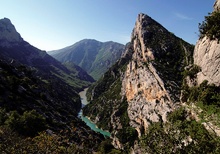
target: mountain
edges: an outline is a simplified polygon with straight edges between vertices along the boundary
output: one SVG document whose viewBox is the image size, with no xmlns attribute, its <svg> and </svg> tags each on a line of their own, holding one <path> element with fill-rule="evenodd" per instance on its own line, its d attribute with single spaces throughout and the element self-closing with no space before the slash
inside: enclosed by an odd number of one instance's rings
<svg viewBox="0 0 220 154">
<path fill-rule="evenodd" d="M 90 100 L 90 104 L 83 109 L 83 114 L 91 118 L 99 127 L 111 132 L 112 142 L 115 148 L 119 149 L 126 153 L 208 153 L 219 153 L 220 138 L 218 137 L 220 105 L 219 87 L 208 83 L 207 81 L 203 81 L 202 84 L 190 87 L 188 83 L 196 78 L 198 72 L 204 68 L 196 65 L 201 59 L 195 57 L 196 52 L 202 55 L 199 51 L 194 50 L 194 46 L 177 37 L 172 33 L 167 30 L 161 25 L 150 17 L 144 14 L 139 14 L 132 33 L 131 39 L 131 43 L 126 46 L 125 54 L 89 89 L 87 95 Z M 220 58 L 215 56 L 210 63 L 214 64 Z M 212 73 L 217 74 L 220 72 L 216 70 Z M 219 81 L 218 75 L 214 78 Z M 209 64 L 209 69 L 213 66 Z"/>
<path fill-rule="evenodd" d="M 61 75 L 54 75 L 62 67 L 71 72 L 81 72 L 81 68 L 76 66 L 72 61 L 66 61 L 61 65 L 56 65 L 57 69 L 53 70 L 49 67 L 44 68 L 32 63 L 35 58 L 27 61 L 24 53 L 24 59 L 18 56 L 18 60 L 10 58 L 10 50 L 22 52 L 13 48 L 22 46 L 23 40 L 18 33 L 13 30 L 13 26 L 5 26 L 6 28 L 0 28 L 5 36 L 1 35 L 0 73 L 0 152 L 5 153 L 120 153 L 133 153 L 137 154 L 148 153 L 152 154 L 171 153 L 220 153 L 220 96 L 219 73 L 220 9 L 220 1 L 216 0 L 213 12 L 205 16 L 205 20 L 199 25 L 200 37 L 195 47 L 176 36 L 150 17 L 142 13 L 138 15 L 131 37 L 131 42 L 127 44 L 121 57 L 101 76 L 99 80 L 89 87 L 87 95 L 90 103 L 83 108 L 83 115 L 92 120 L 98 127 L 111 132 L 111 137 L 106 139 L 92 131 L 82 121 L 77 118 L 77 114 L 80 108 L 80 99 L 73 85 L 71 87 Z M 78 73 L 76 77 L 85 77 L 83 73 Z M 30 63 L 30 67 L 24 63 Z"/>
<path fill-rule="evenodd" d="M 85 39 L 78 42 L 68 47 L 58 50 L 53 51 L 49 51 L 48 54 L 49 54 L 58 60 L 63 63 L 68 62 L 70 62 L 74 63 L 82 68 L 90 75 L 96 80 L 98 80 L 103 74 L 109 68 L 119 59 L 122 54 L 124 50 L 124 45 L 118 43 L 112 42 L 101 42 L 94 40 L 89 39 Z"/>
<path fill-rule="evenodd" d="M 15 25 L 12 25 L 10 20 L 6 18 L 2 19 L 1 18 L 0 27 L 1 27 L 0 30 L 1 33 L 0 38 L 1 46 L 9 47 L 13 44 L 17 44 L 22 42 L 24 41 L 22 37 L 20 35 L 16 30 L 14 26 Z"/>
<path fill-rule="evenodd" d="M 133 139 L 146 133 L 151 123 L 161 121 L 166 122 L 168 113 L 173 111 L 177 103 L 178 105 L 180 94 L 180 89 L 182 84 L 183 76 L 181 73 L 188 64 L 192 62 L 193 46 L 172 34 L 161 25 L 147 15 L 139 14 L 133 32 L 132 31 L 131 43 L 127 48 L 124 57 L 115 64 L 96 84 L 91 91 L 91 102 L 82 112 L 96 121 L 98 125 L 112 131 L 112 135 L 116 136 L 114 143 L 116 147 L 123 148 L 123 144 L 119 144 L 120 142 L 124 143 L 132 141 L 128 138 L 126 141 L 116 139 L 124 136 L 123 131 L 131 131 L 136 135 L 132 136 Z"/>
<path fill-rule="evenodd" d="M 0 20 L 0 137 L 0 149 L 1 153 L 91 153 L 97 150 L 100 143 L 104 140 L 103 136 L 92 131 L 82 120 L 78 118 L 78 113 L 80 110 L 82 105 L 78 92 L 85 87 L 88 86 L 95 80 L 79 67 L 74 64 L 69 63 L 65 66 L 45 52 L 38 49 L 29 44 L 28 42 L 24 41 L 9 19 L 5 18 Z"/>
<path fill-rule="evenodd" d="M 20 63 L 33 68 L 37 70 L 37 74 L 41 73 L 41 76 L 51 77 L 55 77 L 55 76 L 62 80 L 64 82 L 71 85 L 72 86 L 78 91 L 82 89 L 83 87 L 87 87 L 89 85 L 94 81 L 92 77 L 89 76 L 86 72 L 81 69 L 79 70 L 82 71 L 78 73 L 79 69 L 75 69 L 75 71 L 71 71 L 68 69 L 55 59 L 47 54 L 45 51 L 42 51 L 34 47 L 27 42 L 22 39 L 20 35 L 16 30 L 9 19 L 5 18 L 0 20 L 0 54 L 1 58 L 7 59 L 8 61 L 12 61 L 14 60 Z M 77 74 L 81 74 L 80 76 Z"/>
<path fill-rule="evenodd" d="M 15 150 L 16 154 L 18 150 L 30 153 L 40 152 L 43 153 L 47 152 L 51 153 L 58 149 L 57 153 L 67 153 L 66 151 L 58 150 L 61 145 L 66 145 L 66 149 L 68 149 L 70 153 L 89 153 L 95 150 L 104 138 L 103 136 L 94 132 L 83 122 L 77 117 L 81 104 L 80 98 L 73 88 L 53 79 L 50 81 L 46 81 L 41 78 L 35 76 L 35 72 L 21 64 L 15 63 L 12 64 L 2 59 L 0 61 L 0 92 L 1 90 L 0 99 L 0 132 L 1 136 L 0 149 L 1 153 L 11 152 Z M 82 146 L 84 150 L 79 150 Z M 42 148 L 41 142 L 44 146 Z"/>
</svg>

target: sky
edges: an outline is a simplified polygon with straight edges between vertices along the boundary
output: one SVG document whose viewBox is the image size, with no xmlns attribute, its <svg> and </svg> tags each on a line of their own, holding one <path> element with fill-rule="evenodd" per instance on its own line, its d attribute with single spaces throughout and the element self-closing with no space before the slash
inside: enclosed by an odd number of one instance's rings
<svg viewBox="0 0 220 154">
<path fill-rule="evenodd" d="M 23 39 L 39 49 L 49 51 L 63 48 L 71 45 L 83 39 L 95 39 L 102 42 L 111 41 L 118 42 L 124 44 L 130 41 L 130 37 L 138 14 L 141 13 L 147 14 L 177 36 L 190 43 L 195 44 L 198 38 L 198 24 L 204 20 L 204 16 L 207 16 L 209 12 L 212 12 L 213 8 L 214 0 L 0 0 L 0 19 L 5 18 L 3 17 L 9 18 L 16 29 L 21 35 Z"/>
</svg>

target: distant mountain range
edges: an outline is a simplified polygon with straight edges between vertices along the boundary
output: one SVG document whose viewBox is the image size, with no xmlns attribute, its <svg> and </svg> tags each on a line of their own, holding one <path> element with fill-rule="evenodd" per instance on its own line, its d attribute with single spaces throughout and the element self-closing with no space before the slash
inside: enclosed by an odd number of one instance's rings
<svg viewBox="0 0 220 154">
<path fill-rule="evenodd" d="M 0 57 L 5 59 L 9 61 L 15 61 L 25 65 L 33 68 L 36 69 L 36 75 L 39 75 L 39 73 L 44 76 L 51 77 L 56 77 L 60 79 L 64 82 L 72 86 L 78 91 L 82 89 L 84 87 L 86 87 L 94 81 L 95 80 L 84 71 L 84 70 L 73 64 L 71 66 L 71 70 L 66 67 L 63 65 L 58 61 L 52 57 L 48 55 L 45 51 L 42 51 L 34 47 L 27 42 L 23 40 L 19 33 L 16 30 L 9 19 L 5 18 L 1 20 L 0 21 Z"/>
<path fill-rule="evenodd" d="M 96 80 L 98 80 L 121 56 L 124 50 L 124 45 L 114 42 L 111 41 L 107 42 L 100 42 L 96 40 L 89 39 L 85 39 L 65 48 L 59 50 L 49 51 L 48 54 L 52 56 L 56 59 L 62 63 L 67 63 L 71 62 L 81 67 L 82 68 L 90 75 Z"/>
</svg>

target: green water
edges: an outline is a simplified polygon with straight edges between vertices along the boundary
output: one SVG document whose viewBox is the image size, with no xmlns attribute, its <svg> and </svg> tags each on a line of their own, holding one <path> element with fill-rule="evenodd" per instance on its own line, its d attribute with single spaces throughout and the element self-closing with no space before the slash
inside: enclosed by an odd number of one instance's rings
<svg viewBox="0 0 220 154">
<path fill-rule="evenodd" d="M 95 123 L 94 123 L 87 117 L 83 116 L 82 111 L 83 110 L 81 110 L 78 115 L 80 118 L 81 116 L 82 122 L 83 120 L 86 124 L 88 126 L 93 130 L 100 133 L 105 136 L 110 137 L 111 134 L 109 134 L 111 133 L 98 128 Z M 87 87 L 86 89 L 83 89 L 85 90 L 79 93 L 79 94 L 81 98 L 82 106 L 82 108 L 90 102 L 87 101 L 86 94 L 86 93 L 88 89 Z"/>
<path fill-rule="evenodd" d="M 81 118 L 86 124 L 87 125 L 93 130 L 100 133 L 105 136 L 110 137 L 111 134 L 109 132 L 102 130 L 97 127 L 95 123 L 91 122 L 87 117 L 81 116 Z"/>
</svg>

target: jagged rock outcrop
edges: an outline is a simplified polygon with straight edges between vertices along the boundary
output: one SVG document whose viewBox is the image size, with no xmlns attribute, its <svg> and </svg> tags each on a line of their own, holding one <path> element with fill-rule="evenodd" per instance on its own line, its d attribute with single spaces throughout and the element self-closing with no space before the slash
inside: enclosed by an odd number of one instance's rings
<svg viewBox="0 0 220 154">
<path fill-rule="evenodd" d="M 204 80 L 206 80 L 210 83 L 208 84 L 215 84 L 216 86 L 220 86 L 220 47 L 219 40 L 217 39 L 212 40 L 208 37 L 205 35 L 204 35 L 197 41 L 194 52 L 194 57 L 193 55 L 194 60 L 194 64 L 199 66 L 200 68 L 201 66 L 201 70 L 198 74 L 197 72 L 197 84 L 201 84 Z M 220 0 L 216 0 L 215 4 L 214 5 L 214 11 L 219 11 L 220 5 Z"/>
<path fill-rule="evenodd" d="M 12 44 L 10 43 L 15 43 L 22 42 L 23 40 L 20 35 L 16 30 L 14 26 L 13 26 L 11 22 L 8 18 L 5 18 L 1 20 L 0 25 L 0 45 L 3 46 L 9 46 Z"/>
<path fill-rule="evenodd" d="M 109 71 L 105 73 L 103 77 L 89 90 L 92 97 L 91 103 L 85 108 L 83 113 L 88 116 L 93 120 L 101 127 L 105 126 L 105 128 L 112 132 L 113 144 L 116 147 L 122 149 L 126 143 L 133 144 L 134 140 L 147 132 L 149 125 L 154 122 L 166 122 L 168 113 L 174 110 L 180 101 L 180 93 L 183 77 L 182 72 L 184 71 L 184 67 L 192 63 L 192 58 L 193 46 L 175 36 L 154 20 L 145 14 L 139 14 L 131 38 L 131 42 L 127 47 L 125 54 Z"/>
<path fill-rule="evenodd" d="M 171 112 L 173 110 L 174 106 L 174 102 L 170 99 L 170 95 L 165 88 L 163 82 L 156 72 L 155 68 L 150 64 L 148 69 L 147 67 L 143 66 L 143 68 L 141 68 L 134 70 L 130 70 L 130 68 L 128 68 L 125 74 L 125 77 L 123 81 L 123 87 L 122 85 L 123 91 L 125 88 L 125 94 L 127 98 L 128 102 L 128 114 L 131 121 L 130 123 L 132 127 L 136 128 L 140 136 L 146 131 L 151 122 L 156 122 L 161 121 L 165 122 L 166 120 L 167 113 Z M 133 61 L 128 64 L 132 67 L 132 65 Z"/>
<path fill-rule="evenodd" d="M 175 78 L 166 78 L 166 73 L 176 73 L 174 72 L 166 72 L 160 71 L 159 65 L 163 65 L 163 61 L 160 59 L 164 53 L 172 52 L 174 53 L 179 51 L 171 50 L 176 44 L 168 44 L 168 40 L 172 40 L 173 38 L 167 30 L 161 26 L 148 16 L 143 14 L 139 14 L 136 23 L 135 27 L 132 34 L 133 54 L 131 59 L 127 66 L 122 83 L 122 95 L 126 96 L 128 103 L 128 115 L 130 119 L 130 125 L 135 128 L 138 132 L 139 136 L 147 131 L 148 126 L 153 122 L 161 121 L 166 122 L 167 113 L 171 112 L 174 108 L 176 103 L 179 101 L 175 95 L 174 90 L 179 88 L 180 84 L 178 82 Z M 158 38 L 157 34 L 153 34 L 153 31 L 156 29 L 161 32 L 160 36 L 166 37 L 170 35 L 169 39 L 162 41 Z M 190 52 L 186 47 L 179 42 L 184 54 Z M 167 59 L 172 58 L 167 54 L 164 58 L 163 56 L 164 63 L 172 63 Z M 178 61 L 184 61 L 184 56 L 182 57 L 173 57 Z M 154 41 L 157 40 L 158 44 L 152 47 L 152 41 Z M 178 67 L 179 70 L 182 70 L 183 65 L 180 64 Z M 165 78 L 168 80 L 162 80 Z"/>
<path fill-rule="evenodd" d="M 211 40 L 207 37 L 202 37 L 204 38 L 200 38 L 196 44 L 194 52 L 194 64 L 195 64 L 201 67 L 201 73 L 200 71 L 197 75 L 197 80 L 198 84 L 202 83 L 205 80 L 209 81 L 210 84 L 214 83 L 215 85 L 220 86 L 220 45 L 218 42 L 218 40 Z"/>
<path fill-rule="evenodd" d="M 220 0 L 216 0 L 214 4 L 214 11 L 216 11 L 220 9 Z"/>
</svg>

